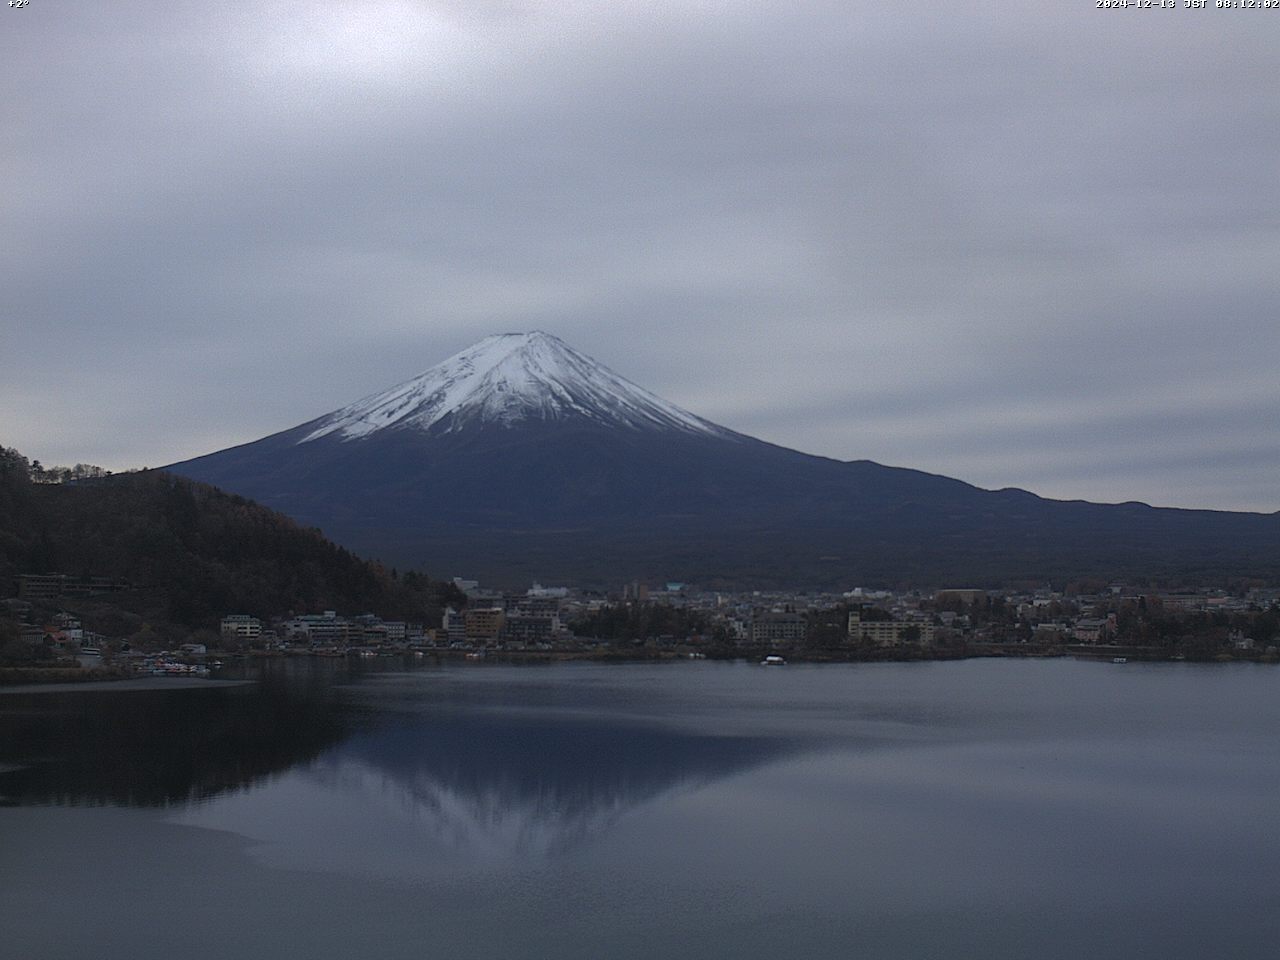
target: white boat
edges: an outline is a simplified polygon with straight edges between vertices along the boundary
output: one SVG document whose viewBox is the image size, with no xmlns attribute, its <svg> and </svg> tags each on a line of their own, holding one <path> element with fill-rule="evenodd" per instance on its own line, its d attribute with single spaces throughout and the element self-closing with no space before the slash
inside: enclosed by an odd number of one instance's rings
<svg viewBox="0 0 1280 960">
<path fill-rule="evenodd" d="M 1126 657 L 1115 657 L 1111 660 L 1113 664 L 1123 664 L 1128 662 Z"/>
<path fill-rule="evenodd" d="M 772 666 L 781 665 L 785 665 L 786 661 L 783 657 L 775 655 L 768 655 L 761 663 L 761 665 Z"/>
</svg>

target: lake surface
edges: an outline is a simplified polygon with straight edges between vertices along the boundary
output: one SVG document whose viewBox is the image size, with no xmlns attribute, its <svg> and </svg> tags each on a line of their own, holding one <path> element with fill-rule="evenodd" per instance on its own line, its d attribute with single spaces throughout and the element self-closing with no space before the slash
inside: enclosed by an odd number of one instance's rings
<svg viewBox="0 0 1280 960">
<path fill-rule="evenodd" d="M 260 683 L 216 688 L 0 693 L 0 955 L 39 958 L 700 958 L 1275 958 L 1280 934 L 1280 669 L 1264 666 L 1013 661 L 765 667 L 707 662 L 634 665 L 355 667 L 323 661 L 269 663 Z"/>
</svg>

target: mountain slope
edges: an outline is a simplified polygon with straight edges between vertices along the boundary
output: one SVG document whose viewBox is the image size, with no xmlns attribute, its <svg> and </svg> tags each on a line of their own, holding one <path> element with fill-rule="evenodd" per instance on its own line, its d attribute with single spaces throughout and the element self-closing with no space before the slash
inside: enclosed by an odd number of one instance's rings
<svg viewBox="0 0 1280 960">
<path fill-rule="evenodd" d="M 1279 570 L 1280 517 L 1045 500 L 1020 490 L 986 491 L 957 480 L 863 461 L 841 462 L 775 446 L 709 423 L 641 389 L 545 333 L 493 336 L 404 384 L 277 435 L 172 466 L 174 471 L 244 494 L 323 530 L 352 549 L 395 563 L 472 573 L 503 583 L 538 576 L 606 584 L 633 577 L 665 577 L 709 583 L 837 585 L 853 582 L 968 582 L 1086 575 L 1242 576 Z"/>
</svg>

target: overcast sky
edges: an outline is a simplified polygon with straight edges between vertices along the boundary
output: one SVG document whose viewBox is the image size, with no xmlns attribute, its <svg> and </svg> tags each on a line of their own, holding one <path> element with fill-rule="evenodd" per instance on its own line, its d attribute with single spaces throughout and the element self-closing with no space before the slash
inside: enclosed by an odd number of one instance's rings
<svg viewBox="0 0 1280 960">
<path fill-rule="evenodd" d="M 725 426 L 812 453 L 928 469 L 988 487 L 1020 486 L 1051 497 L 1274 511 L 1280 498 L 1280 10 L 1097 10 L 1095 0 L 930 5 L 842 2 L 412 0 L 242 3 L 33 0 L 23 9 L 0 8 L 0 226 L 0 442 L 49 463 L 91 462 L 117 468 L 173 462 L 285 429 L 416 374 L 489 333 L 544 328 L 648 389 Z"/>
</svg>

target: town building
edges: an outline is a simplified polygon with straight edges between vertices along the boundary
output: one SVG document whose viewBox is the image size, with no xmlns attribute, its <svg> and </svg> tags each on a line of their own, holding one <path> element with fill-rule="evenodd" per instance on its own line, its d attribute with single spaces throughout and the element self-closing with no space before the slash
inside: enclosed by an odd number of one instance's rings
<svg viewBox="0 0 1280 960">
<path fill-rule="evenodd" d="M 352 629 L 346 619 L 338 617 L 335 611 L 329 610 L 320 615 L 309 614 L 293 618 L 284 622 L 283 626 L 288 637 L 305 637 L 311 644 L 324 646 L 347 643 Z"/>
<path fill-rule="evenodd" d="M 463 644 L 466 640 L 466 627 L 464 615 L 452 607 L 447 607 L 444 612 L 442 620 L 442 628 L 445 640 L 452 644 Z"/>
<path fill-rule="evenodd" d="M 525 596 L 513 596 L 506 598 L 501 638 L 506 643 L 516 647 L 543 646 L 565 637 L 568 633 L 561 616 L 564 603 L 563 597 L 545 588 L 537 592 L 529 591 Z"/>
<path fill-rule="evenodd" d="M 260 638 L 262 631 L 261 621 L 257 618 L 247 615 L 229 615 L 222 618 L 220 625 L 220 635 L 225 640 L 252 643 Z"/>
<path fill-rule="evenodd" d="M 65 583 L 67 578 L 63 575 L 57 574 L 21 574 L 18 578 L 18 595 L 20 599 L 31 602 L 46 602 L 55 600 L 62 595 Z"/>
<path fill-rule="evenodd" d="M 640 581 L 636 580 L 624 585 L 623 590 L 623 600 L 634 600 L 642 603 L 648 600 L 649 594 L 649 590 L 648 585 Z"/>
<path fill-rule="evenodd" d="M 505 621 L 505 612 L 501 607 L 469 609 L 464 612 L 465 636 L 468 641 L 477 642 L 496 642 L 500 635 Z"/>
<path fill-rule="evenodd" d="M 895 646 L 907 643 L 915 643 L 928 644 L 934 641 L 934 624 L 926 620 L 895 620 L 873 621 L 862 620 L 860 611 L 851 611 L 848 620 L 848 636 L 851 641 L 872 643 L 882 646 Z"/>
<path fill-rule="evenodd" d="M 752 644 L 785 645 L 803 641 L 807 633 L 807 626 L 804 616 L 791 610 L 782 611 L 772 610 L 757 612 L 753 615 L 750 626 L 750 636 Z"/>
</svg>

